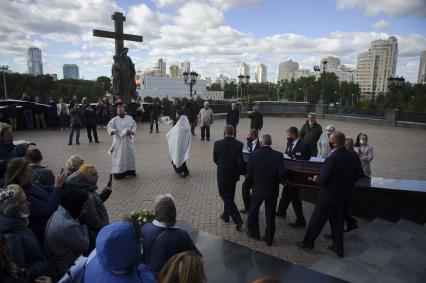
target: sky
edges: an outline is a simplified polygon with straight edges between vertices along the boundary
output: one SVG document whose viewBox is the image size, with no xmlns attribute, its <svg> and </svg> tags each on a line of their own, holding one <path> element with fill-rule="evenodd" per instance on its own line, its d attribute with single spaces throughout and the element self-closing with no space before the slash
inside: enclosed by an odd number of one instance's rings
<svg viewBox="0 0 426 283">
<path fill-rule="evenodd" d="M 77 64 L 80 68 L 80 78 L 94 79 L 102 75 L 110 76 L 115 41 L 91 36 L 93 28 L 113 31 L 112 15 L 116 10 L 125 14 L 124 32 L 144 36 L 144 42 L 125 42 L 137 70 L 149 69 L 155 60 L 162 58 L 167 62 L 167 70 L 170 65 L 185 61 L 191 61 L 191 69 L 206 77 L 215 78 L 221 74 L 236 78 L 238 65 L 243 62 L 250 65 L 251 75 L 254 79 L 255 67 L 261 63 L 267 65 L 268 81 L 276 81 L 279 63 L 291 59 L 298 62 L 301 68 L 312 69 L 325 56 L 335 56 L 341 59 L 342 64 L 355 68 L 357 55 L 368 50 L 372 40 L 385 39 L 392 35 L 398 37 L 399 53 L 397 68 L 397 75 L 405 77 L 409 82 L 416 82 L 421 51 L 426 50 L 426 0 L 203 0 L 114 0 L 1 0 L 0 5 L 0 64 L 9 66 L 12 71 L 23 73 L 27 72 L 26 57 L 26 48 L 34 46 L 42 49 L 44 73 L 56 73 L 59 78 L 63 77 L 62 64 Z"/>
</svg>

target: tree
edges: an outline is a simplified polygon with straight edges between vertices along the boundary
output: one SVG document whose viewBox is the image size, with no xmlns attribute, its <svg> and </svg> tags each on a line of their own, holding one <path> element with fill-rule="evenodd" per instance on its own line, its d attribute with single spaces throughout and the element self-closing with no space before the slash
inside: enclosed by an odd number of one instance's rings
<svg viewBox="0 0 426 283">
<path fill-rule="evenodd" d="M 111 78 L 106 76 L 101 76 L 96 79 L 96 82 L 102 86 L 105 93 L 106 92 L 111 92 L 112 83 L 111 82 Z"/>
</svg>

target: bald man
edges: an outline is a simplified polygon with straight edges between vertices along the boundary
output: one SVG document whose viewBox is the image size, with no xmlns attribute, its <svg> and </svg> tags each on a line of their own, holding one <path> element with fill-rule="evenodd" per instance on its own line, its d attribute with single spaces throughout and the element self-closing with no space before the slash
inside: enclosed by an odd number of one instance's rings
<svg viewBox="0 0 426 283">
<path fill-rule="evenodd" d="M 315 241 L 328 220 L 330 222 L 333 245 L 328 248 L 340 257 L 344 256 L 343 240 L 344 224 L 344 219 L 346 212 L 347 204 L 347 200 L 350 196 L 354 184 L 358 177 L 359 168 L 359 164 L 345 147 L 345 136 L 341 131 L 337 131 L 330 136 L 330 145 L 332 149 L 332 153 L 325 161 L 323 172 L 318 176 L 314 176 L 314 181 L 320 184 L 321 189 L 303 241 L 295 243 L 297 246 L 307 249 L 313 249 Z"/>
</svg>

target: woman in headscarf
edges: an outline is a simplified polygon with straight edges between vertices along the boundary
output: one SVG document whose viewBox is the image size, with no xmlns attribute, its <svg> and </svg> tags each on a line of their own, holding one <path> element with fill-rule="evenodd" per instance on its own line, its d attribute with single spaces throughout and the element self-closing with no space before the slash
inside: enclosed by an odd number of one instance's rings
<svg viewBox="0 0 426 283">
<path fill-rule="evenodd" d="M 329 139 L 330 135 L 334 132 L 335 132 L 335 127 L 332 125 L 328 125 L 325 132 L 321 134 L 321 135 L 317 143 L 317 148 L 318 152 L 317 157 L 324 158 L 324 159 L 328 157 L 331 153 L 332 150 L 330 146 Z"/>
<path fill-rule="evenodd" d="M 368 143 L 368 135 L 365 133 L 360 133 L 357 137 L 354 147 L 355 152 L 357 153 L 361 161 L 361 164 L 365 175 L 371 177 L 371 168 L 370 164 L 374 157 L 373 153 L 373 149 Z"/>
<path fill-rule="evenodd" d="M 25 194 L 20 186 L 14 184 L 0 190 L 0 231 L 4 236 L 7 245 L 10 252 L 11 259 L 18 269 L 25 270 L 25 280 L 32 281 L 41 276 L 48 275 L 48 267 L 38 241 L 33 232 L 28 227 L 28 217 L 30 212 L 29 205 Z"/>
<path fill-rule="evenodd" d="M 33 230 L 41 246 L 43 246 L 45 229 L 47 222 L 51 216 L 57 209 L 60 197 L 63 191 L 62 188 L 66 180 L 66 174 L 61 174 L 56 177 L 53 188 L 42 187 L 32 183 L 32 170 L 26 158 L 15 158 L 8 161 L 4 179 L 6 185 L 17 184 L 22 188 L 30 204 L 29 228 Z"/>
<path fill-rule="evenodd" d="M 183 177 L 189 176 L 189 171 L 187 167 L 186 162 L 189 158 L 191 142 L 191 126 L 187 117 L 183 113 L 183 111 L 179 111 L 177 114 L 177 118 L 178 120 L 176 124 L 166 135 L 167 141 L 168 141 L 169 151 L 172 160 L 172 164 L 177 174 L 179 174 Z"/>
</svg>

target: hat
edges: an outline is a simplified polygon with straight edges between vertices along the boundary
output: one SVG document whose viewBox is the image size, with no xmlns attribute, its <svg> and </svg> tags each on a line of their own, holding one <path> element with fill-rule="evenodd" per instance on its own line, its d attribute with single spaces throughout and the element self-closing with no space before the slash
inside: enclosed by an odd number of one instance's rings
<svg viewBox="0 0 426 283">
<path fill-rule="evenodd" d="M 80 174 L 87 178 L 88 175 L 89 177 L 89 174 L 90 170 L 94 168 L 94 165 L 89 164 L 85 163 L 86 164 L 81 165 L 79 169 Z"/>
<path fill-rule="evenodd" d="M 19 204 L 17 200 L 16 196 L 20 188 L 19 185 L 9 185 L 8 187 L 0 189 L 0 214 L 11 217 L 15 216 L 19 214 Z"/>
</svg>

